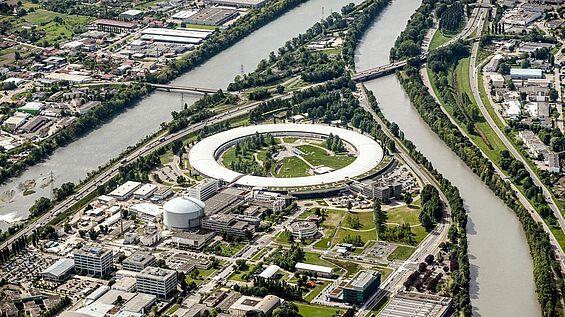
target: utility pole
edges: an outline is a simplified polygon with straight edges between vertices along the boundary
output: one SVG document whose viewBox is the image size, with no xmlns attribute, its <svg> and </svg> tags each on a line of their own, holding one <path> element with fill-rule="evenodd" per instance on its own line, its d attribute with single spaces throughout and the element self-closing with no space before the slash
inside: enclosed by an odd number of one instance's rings
<svg viewBox="0 0 565 317">
<path fill-rule="evenodd" d="M 324 6 L 322 6 L 321 11 L 321 17 L 323 20 L 324 16 Z"/>
<path fill-rule="evenodd" d="M 240 72 L 242 76 L 244 73 L 244 64 L 241 64 L 240 67 Z"/>
<path fill-rule="evenodd" d="M 184 96 L 184 92 L 181 92 L 181 111 L 185 109 Z"/>
<path fill-rule="evenodd" d="M 50 198 L 52 201 L 54 198 L 54 176 L 53 171 L 50 171 L 49 178 L 50 185 L 50 189 L 51 193 Z"/>
</svg>

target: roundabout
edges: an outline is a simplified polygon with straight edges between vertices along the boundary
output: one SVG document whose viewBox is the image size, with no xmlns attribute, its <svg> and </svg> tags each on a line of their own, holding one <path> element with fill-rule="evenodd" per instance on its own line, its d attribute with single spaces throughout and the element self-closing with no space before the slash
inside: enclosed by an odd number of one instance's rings
<svg viewBox="0 0 565 317">
<path fill-rule="evenodd" d="M 375 141 L 369 137 L 354 131 L 331 126 L 312 124 L 292 124 L 272 124 L 256 125 L 237 128 L 215 134 L 202 140 L 192 147 L 189 153 L 189 161 L 193 169 L 205 176 L 242 186 L 253 187 L 260 187 L 284 191 L 293 191 L 298 188 L 314 190 L 342 186 L 354 180 L 366 177 L 377 169 L 384 156 L 382 147 Z M 221 164 L 222 155 L 231 148 L 257 135 L 269 135 L 276 138 L 303 138 L 323 140 L 333 135 L 339 137 L 347 146 L 355 157 L 353 161 L 347 165 L 340 168 L 316 175 L 282 178 L 250 175 L 237 172 Z"/>
</svg>

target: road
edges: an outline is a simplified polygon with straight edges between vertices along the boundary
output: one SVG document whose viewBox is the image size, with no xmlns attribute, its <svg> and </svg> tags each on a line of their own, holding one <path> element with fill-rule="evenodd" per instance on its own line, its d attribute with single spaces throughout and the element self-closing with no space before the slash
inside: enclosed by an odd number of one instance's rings
<svg viewBox="0 0 565 317">
<path fill-rule="evenodd" d="M 472 93 L 481 112 L 486 121 L 513 156 L 523 164 L 533 180 L 535 185 L 540 187 L 546 200 L 553 212 L 560 225 L 561 229 L 565 228 L 565 220 L 562 214 L 552 196 L 551 193 L 522 155 L 514 146 L 503 131 L 498 126 L 494 120 L 490 115 L 480 96 L 479 83 L 477 73 L 480 71 L 476 65 L 479 47 L 479 43 L 475 42 L 472 46 L 471 59 L 469 67 L 470 80 Z M 477 28 L 477 35 L 481 37 L 482 28 Z"/>
<path fill-rule="evenodd" d="M 417 247 L 411 256 L 383 281 L 378 291 L 362 306 L 357 311 L 356 316 L 366 316 L 377 303 L 385 296 L 394 294 L 400 290 L 404 281 L 412 269 L 411 267 L 420 263 L 429 254 L 436 254 L 439 250 L 439 245 L 442 241 L 446 241 L 448 232 L 451 222 L 451 211 L 448 204 L 442 220 Z M 370 113 L 388 137 L 394 140 L 396 147 L 398 151 L 397 155 L 399 159 L 409 166 L 423 181 L 440 188 L 434 178 L 409 156 L 404 146 L 390 131 L 381 119 L 369 105 L 365 87 L 358 83 L 358 87 L 361 93 L 360 103 L 364 109 Z M 441 190 L 439 190 L 441 200 L 447 203 L 447 199 Z"/>
<path fill-rule="evenodd" d="M 549 235 L 552 246 L 557 256 L 563 270 L 565 271 L 565 255 L 560 247 L 560 245 L 557 240 L 541 217 L 537 212 L 532 212 L 531 214 L 534 219 L 542 224 L 545 230 Z M 466 135 L 466 133 L 453 117 L 446 111 L 432 87 L 428 74 L 424 66 L 421 70 L 421 75 L 423 82 L 442 110 L 448 117 L 452 124 L 456 126 L 463 135 Z M 515 185 L 510 181 L 511 188 L 515 191 L 520 202 L 530 211 L 536 211 L 529 201 Z M 503 179 L 507 179 L 507 177 L 501 169 L 495 164 L 493 164 L 495 170 Z M 473 77 L 471 80 L 477 87 L 477 79 Z M 476 147 L 480 149 L 471 139 L 469 139 Z M 480 101 L 480 97 L 475 96 L 478 102 Z M 483 156 L 488 157 L 481 149 Z M 491 116 L 484 116 L 487 117 L 492 120 Z M 478 33 L 479 35 L 482 30 L 482 27 Z M 474 46 L 479 44 L 475 43 Z M 476 50 L 475 52 L 475 58 L 476 56 Z"/>
</svg>

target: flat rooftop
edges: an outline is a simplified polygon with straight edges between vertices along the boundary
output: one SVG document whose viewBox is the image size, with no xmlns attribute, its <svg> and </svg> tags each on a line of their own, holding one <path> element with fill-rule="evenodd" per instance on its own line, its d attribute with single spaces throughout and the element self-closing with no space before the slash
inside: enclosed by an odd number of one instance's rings
<svg viewBox="0 0 565 317">
<path fill-rule="evenodd" d="M 422 317 L 437 317 L 444 316 L 444 314 L 451 304 L 451 299 L 444 297 L 424 294 L 403 292 L 398 294 L 392 298 L 385 308 L 379 314 L 380 317 L 411 317 L 415 316 Z"/>
</svg>

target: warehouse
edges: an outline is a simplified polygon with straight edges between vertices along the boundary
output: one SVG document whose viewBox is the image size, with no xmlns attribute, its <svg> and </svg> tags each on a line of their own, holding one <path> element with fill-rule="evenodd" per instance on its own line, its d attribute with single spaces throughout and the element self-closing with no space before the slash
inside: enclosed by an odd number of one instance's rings
<svg viewBox="0 0 565 317">
<path fill-rule="evenodd" d="M 197 13 L 192 15 L 186 19 L 188 23 L 198 24 L 205 25 L 212 25 L 214 26 L 221 25 L 237 17 L 240 13 L 236 10 L 223 8 L 209 7 L 201 10 Z"/>
<path fill-rule="evenodd" d="M 127 181 L 127 182 L 123 184 L 108 194 L 108 195 L 116 198 L 121 201 L 129 199 L 137 189 L 141 186 L 141 182 L 131 181 Z"/>
<path fill-rule="evenodd" d="M 48 268 L 41 272 L 42 278 L 47 281 L 57 282 L 61 282 L 67 279 L 71 275 L 74 270 L 74 260 L 67 258 L 62 258 L 57 261 L 50 266 Z"/>
<path fill-rule="evenodd" d="M 205 0 L 205 3 L 216 5 L 220 5 L 233 6 L 239 8 L 253 8 L 255 9 L 260 7 L 264 5 L 268 0 Z"/>
<path fill-rule="evenodd" d="M 318 276 L 324 277 L 328 277 L 328 278 L 333 276 L 333 268 L 325 266 L 316 265 L 299 262 L 295 265 L 295 267 L 298 272 L 305 273 L 310 273 L 315 274 Z"/>
</svg>

